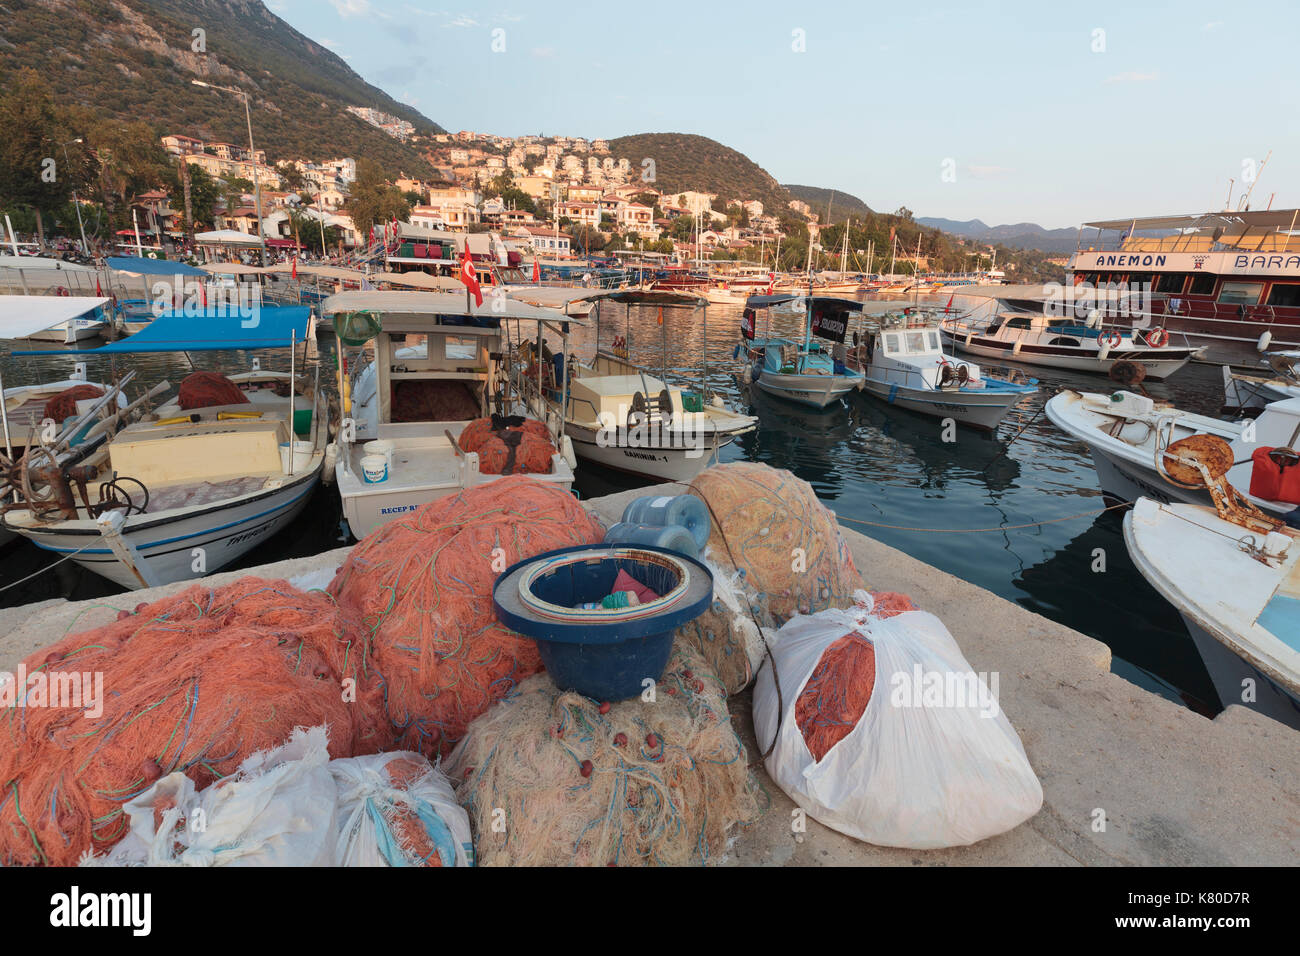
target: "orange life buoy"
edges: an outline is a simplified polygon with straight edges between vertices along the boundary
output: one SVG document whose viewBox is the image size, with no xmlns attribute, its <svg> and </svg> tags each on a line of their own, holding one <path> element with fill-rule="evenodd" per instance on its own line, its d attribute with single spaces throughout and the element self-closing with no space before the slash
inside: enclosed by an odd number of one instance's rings
<svg viewBox="0 0 1300 956">
<path fill-rule="evenodd" d="M 1122 338 L 1118 330 L 1113 329 L 1101 333 L 1098 340 L 1100 345 L 1114 348 L 1120 345 Z"/>
<path fill-rule="evenodd" d="M 70 296 L 70 292 L 68 288 L 61 286 L 55 288 L 55 295 L 61 297 L 66 297 Z"/>
<path fill-rule="evenodd" d="M 1169 335 L 1166 329 L 1158 327 L 1147 334 L 1146 339 L 1147 344 L 1154 348 L 1160 348 L 1168 344 L 1169 340 Z"/>
</svg>

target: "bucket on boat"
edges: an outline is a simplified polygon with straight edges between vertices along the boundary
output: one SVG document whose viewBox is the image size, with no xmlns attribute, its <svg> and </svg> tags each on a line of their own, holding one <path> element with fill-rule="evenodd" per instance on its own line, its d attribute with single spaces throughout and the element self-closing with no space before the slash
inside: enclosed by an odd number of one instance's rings
<svg viewBox="0 0 1300 956">
<path fill-rule="evenodd" d="M 710 535 L 711 523 L 708 508 L 700 498 L 687 494 L 671 496 L 646 496 L 635 499 L 626 507 L 622 517 L 622 522 L 663 527 L 671 525 L 677 525 L 689 531 L 694 539 L 697 550 L 706 546 Z"/>
<path fill-rule="evenodd" d="M 570 547 L 529 558 L 510 567 L 496 580 L 493 597 L 498 618 L 508 627 L 535 640 L 546 672 L 558 688 L 575 691 L 597 701 L 619 701 L 640 695 L 647 678 L 658 682 L 667 664 L 676 628 L 698 617 L 712 602 L 713 586 L 711 572 L 696 560 L 657 548 L 603 544 Z M 611 593 L 621 570 L 661 597 L 645 603 L 613 608 L 585 609 L 579 605 L 600 604 Z"/>
<path fill-rule="evenodd" d="M 687 528 L 679 525 L 670 525 L 662 526 L 630 522 L 621 522 L 609 527 L 604 539 L 605 543 L 649 545 L 662 548 L 694 558 L 698 556 L 699 548 L 695 539 Z"/>
<path fill-rule="evenodd" d="M 362 457 L 360 463 L 365 483 L 380 483 L 386 480 L 388 476 L 388 465 L 387 458 L 382 455 L 367 455 Z"/>
<path fill-rule="evenodd" d="M 303 409 L 295 409 L 293 417 L 293 428 L 296 435 L 305 436 L 310 434 L 312 423 L 313 413 L 311 408 L 305 408 Z"/>
<path fill-rule="evenodd" d="M 292 470 L 290 464 L 290 442 L 279 443 L 279 448 L 282 465 L 282 470 L 285 474 L 289 474 L 291 470 L 293 474 L 298 474 L 306 470 L 310 464 L 314 448 L 312 442 L 302 441 L 294 441 L 292 445 Z"/>
</svg>

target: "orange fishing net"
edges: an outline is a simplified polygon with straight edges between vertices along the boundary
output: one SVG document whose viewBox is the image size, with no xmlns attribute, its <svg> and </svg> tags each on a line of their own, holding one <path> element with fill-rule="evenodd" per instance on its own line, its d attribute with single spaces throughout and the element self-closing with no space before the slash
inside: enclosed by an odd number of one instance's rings
<svg viewBox="0 0 1300 956">
<path fill-rule="evenodd" d="M 442 867 L 444 863 L 424 823 L 420 819 L 416 810 L 406 804 L 389 802 L 382 811 L 389 830 L 405 853 L 406 860 L 416 865 L 431 867 Z M 394 757 L 386 763 L 384 770 L 391 784 L 400 790 L 406 790 L 430 772 L 430 766 L 426 761 L 407 757 Z"/>
<path fill-rule="evenodd" d="M 178 389 L 178 399 L 181 409 L 188 410 L 234 404 L 243 404 L 249 401 L 235 383 L 221 373 L 209 371 L 196 371 L 187 376 L 181 383 Z"/>
<path fill-rule="evenodd" d="M 463 451 L 479 453 L 481 470 L 484 474 L 549 474 L 556 448 L 544 423 L 534 419 L 492 417 L 476 419 L 468 424 L 458 438 L 458 444 Z"/>
<path fill-rule="evenodd" d="M 510 476 L 437 500 L 381 527 L 356 545 L 329 588 L 342 605 L 360 615 L 368 635 L 375 665 L 384 676 L 387 713 L 392 723 L 393 746 L 432 755 L 447 753 L 471 721 L 524 678 L 542 669 L 534 641 L 515 634 L 496 621 L 491 589 L 499 573 L 518 560 L 561 547 L 601 542 L 603 533 L 569 492 L 524 476 Z"/>
<path fill-rule="evenodd" d="M 832 643 L 824 652 L 796 702 L 796 722 L 814 759 L 819 762 L 832 747 L 850 733 L 861 718 L 869 702 L 875 685 L 876 671 L 874 646 L 857 633 L 849 633 Z"/>
<path fill-rule="evenodd" d="M 900 592 L 879 591 L 881 592 L 870 592 L 874 600 L 874 604 L 871 612 L 872 616 L 885 619 L 918 609 L 909 596 Z"/>
<path fill-rule="evenodd" d="M 217 589 L 198 586 L 139 609 L 108 625 L 69 637 L 25 659 L 24 707 L 4 707 L 0 728 L 0 863 L 73 865 L 85 851 L 104 852 L 126 834 L 129 825 L 121 807 L 166 774 L 181 770 L 201 788 L 230 774 L 252 753 L 282 745 L 296 726 L 327 725 L 334 756 L 374 751 L 378 744 L 368 726 L 383 717 L 378 685 L 367 679 L 356 627 L 324 592 L 301 592 L 282 582 L 248 577 Z M 102 676 L 101 693 L 68 696 L 71 674 Z"/>
<path fill-rule="evenodd" d="M 101 388 L 91 385 L 77 385 L 64 390 L 51 397 L 46 401 L 43 412 L 45 418 L 49 418 L 61 424 L 68 418 L 76 415 L 76 401 L 103 397 L 104 392 Z"/>
</svg>

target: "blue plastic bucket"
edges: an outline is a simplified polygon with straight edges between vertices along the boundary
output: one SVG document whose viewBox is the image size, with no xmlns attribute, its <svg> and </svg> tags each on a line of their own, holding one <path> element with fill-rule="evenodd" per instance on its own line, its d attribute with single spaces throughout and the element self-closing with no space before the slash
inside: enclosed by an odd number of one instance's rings
<svg viewBox="0 0 1300 956">
<path fill-rule="evenodd" d="M 624 522 L 620 522 L 611 526 L 605 534 L 604 541 L 611 544 L 651 545 L 694 558 L 698 557 L 698 546 L 696 540 L 687 529 L 679 525 L 662 526 Z"/>
<path fill-rule="evenodd" d="M 701 562 L 653 545 L 581 545 L 549 552 L 514 564 L 497 579 L 493 595 L 497 616 L 506 626 L 536 641 L 542 661 L 555 686 L 601 701 L 618 701 L 640 695 L 647 679 L 657 682 L 662 676 L 671 653 L 674 631 L 706 610 L 712 602 L 713 588 L 711 573 Z M 617 610 L 579 610 L 577 604 L 597 602 L 610 593 L 621 569 L 661 596 L 657 601 Z"/>
</svg>

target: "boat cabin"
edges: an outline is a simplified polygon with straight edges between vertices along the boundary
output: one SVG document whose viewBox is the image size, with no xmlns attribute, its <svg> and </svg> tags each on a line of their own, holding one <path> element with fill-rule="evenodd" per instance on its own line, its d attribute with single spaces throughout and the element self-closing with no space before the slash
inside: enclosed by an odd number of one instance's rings
<svg viewBox="0 0 1300 956">
<path fill-rule="evenodd" d="M 944 366 L 965 370 L 962 383 L 967 387 L 982 387 L 979 365 L 950 358 L 944 354 L 939 322 L 936 317 L 923 313 L 907 312 L 901 315 L 882 316 L 878 327 L 869 337 L 868 353 L 863 357 L 864 365 L 869 366 L 868 374 L 873 380 L 915 388 L 940 388 L 957 381 L 954 376 L 945 381 Z"/>
</svg>

